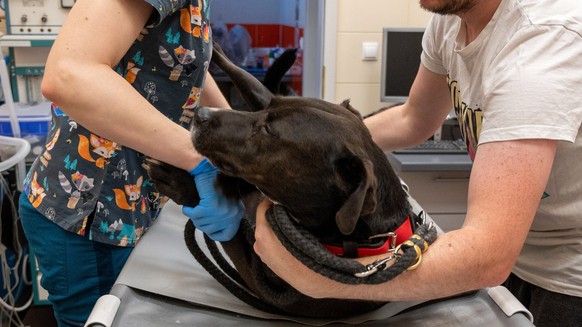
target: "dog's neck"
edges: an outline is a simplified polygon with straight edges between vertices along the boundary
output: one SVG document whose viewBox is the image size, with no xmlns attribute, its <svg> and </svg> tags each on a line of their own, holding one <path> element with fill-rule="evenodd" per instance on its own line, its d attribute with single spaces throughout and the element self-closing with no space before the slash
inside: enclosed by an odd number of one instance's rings
<svg viewBox="0 0 582 327">
<path fill-rule="evenodd" d="M 333 254 L 339 256 L 352 258 L 363 257 L 386 254 L 397 246 L 401 244 L 413 235 L 414 231 L 414 218 L 410 216 L 395 230 L 390 232 L 374 235 L 373 235 L 362 241 L 343 241 L 339 244 L 321 243 L 325 248 Z"/>
<path fill-rule="evenodd" d="M 375 160 L 376 165 L 374 171 L 376 175 L 377 185 L 376 197 L 377 206 L 375 211 L 367 215 L 361 216 L 353 233 L 344 239 L 352 239 L 358 242 L 366 242 L 367 239 L 376 235 L 390 233 L 396 233 L 399 243 L 407 239 L 413 234 L 415 217 L 410 204 L 408 200 L 408 196 L 402 187 L 400 180 L 393 171 L 388 162 L 383 152 L 376 151 L 377 160 Z"/>
</svg>

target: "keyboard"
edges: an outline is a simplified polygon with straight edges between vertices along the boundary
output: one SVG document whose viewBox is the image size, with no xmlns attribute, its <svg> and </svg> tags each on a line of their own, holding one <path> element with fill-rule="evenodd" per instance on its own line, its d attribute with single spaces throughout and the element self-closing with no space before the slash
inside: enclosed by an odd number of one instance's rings
<svg viewBox="0 0 582 327">
<path fill-rule="evenodd" d="M 460 140 L 441 140 L 437 141 L 433 140 L 428 140 L 424 142 L 413 147 L 395 150 L 394 149 L 393 153 L 398 154 L 466 154 L 467 150 L 466 146 L 463 141 L 459 139 Z"/>
</svg>

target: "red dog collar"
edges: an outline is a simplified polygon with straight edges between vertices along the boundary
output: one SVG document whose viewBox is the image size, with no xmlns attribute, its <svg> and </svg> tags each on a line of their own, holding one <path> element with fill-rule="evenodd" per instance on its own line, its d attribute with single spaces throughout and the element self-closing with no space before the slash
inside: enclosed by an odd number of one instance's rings
<svg viewBox="0 0 582 327">
<path fill-rule="evenodd" d="M 383 254 L 387 253 L 390 249 L 391 237 L 387 237 L 387 239 L 381 246 L 377 247 L 371 247 L 361 246 L 357 245 L 357 257 L 364 257 Z M 409 215 L 402 224 L 393 232 L 396 236 L 396 246 L 402 243 L 413 235 L 412 221 Z M 344 256 L 346 251 L 344 247 L 324 243 L 323 246 L 327 249 L 333 254 L 339 256 Z"/>
</svg>

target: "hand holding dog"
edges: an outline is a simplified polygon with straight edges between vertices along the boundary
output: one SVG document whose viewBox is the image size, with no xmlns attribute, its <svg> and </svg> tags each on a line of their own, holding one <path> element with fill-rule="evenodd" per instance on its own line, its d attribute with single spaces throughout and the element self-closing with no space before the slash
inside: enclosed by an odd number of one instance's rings
<svg viewBox="0 0 582 327">
<path fill-rule="evenodd" d="M 322 275 L 315 272 L 303 264 L 288 251 L 279 240 L 270 226 L 266 218 L 266 211 L 274 204 L 269 200 L 265 200 L 258 205 L 256 212 L 255 241 L 253 248 L 255 252 L 261 259 L 274 273 L 300 292 L 313 298 L 367 299 L 370 300 L 377 300 L 364 288 L 367 286 L 345 284 L 337 282 Z M 364 257 L 355 259 L 363 265 L 366 265 L 386 256 L 384 255 L 376 255 L 374 256 Z"/>
<path fill-rule="evenodd" d="M 213 240 L 222 242 L 231 240 L 237 232 L 240 225 L 240 221 L 244 215 L 244 206 L 240 200 L 232 200 L 227 198 L 222 194 L 216 190 L 214 182 L 219 170 L 210 163 L 207 159 L 203 159 L 190 173 L 193 177 L 197 189 L 200 197 L 200 201 L 198 206 L 194 207 L 183 206 L 182 210 L 183 214 L 189 217 L 197 228 L 206 234 Z"/>
<path fill-rule="evenodd" d="M 339 294 L 350 294 L 343 291 L 350 287 L 350 285 L 338 283 L 319 274 L 313 271 L 304 265 L 289 252 L 285 248 L 274 233 L 266 219 L 265 213 L 272 204 L 270 200 L 265 200 L 258 205 L 256 214 L 255 241 L 253 248 L 255 252 L 261 259 L 276 275 L 280 277 L 300 292 L 314 298 L 323 298 L 332 296 L 338 298 L 343 297 Z"/>
</svg>

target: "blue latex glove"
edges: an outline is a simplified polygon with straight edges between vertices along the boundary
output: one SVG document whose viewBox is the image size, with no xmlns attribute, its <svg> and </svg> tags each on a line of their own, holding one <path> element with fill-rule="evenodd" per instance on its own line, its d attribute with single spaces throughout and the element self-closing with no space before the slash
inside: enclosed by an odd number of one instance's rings
<svg viewBox="0 0 582 327">
<path fill-rule="evenodd" d="M 205 158 L 190 172 L 194 179 L 200 198 L 199 206 L 193 207 L 183 206 L 182 210 L 183 214 L 189 217 L 197 228 L 206 234 L 213 240 L 221 242 L 232 240 L 239 228 L 241 219 L 244 215 L 244 207 L 241 201 L 234 201 L 225 197 L 225 196 L 216 190 L 214 183 L 219 170 L 215 167 Z"/>
</svg>

